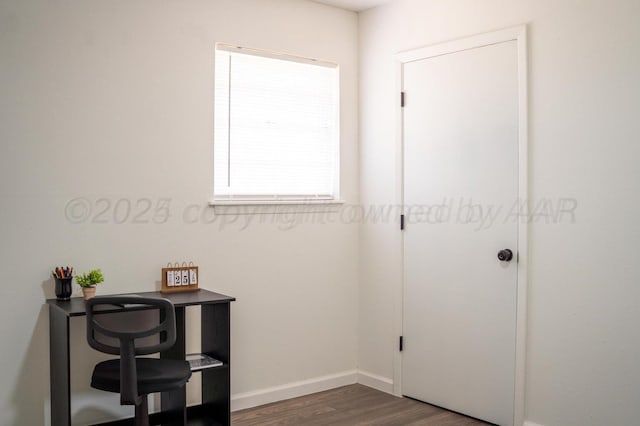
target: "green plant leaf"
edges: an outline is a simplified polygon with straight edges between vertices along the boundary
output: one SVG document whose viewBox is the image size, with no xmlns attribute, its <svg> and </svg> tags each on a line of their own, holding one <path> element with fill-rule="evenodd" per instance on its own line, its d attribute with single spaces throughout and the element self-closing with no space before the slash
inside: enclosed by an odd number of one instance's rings
<svg viewBox="0 0 640 426">
<path fill-rule="evenodd" d="M 79 286 L 83 287 L 87 287 L 94 286 L 104 281 L 103 275 L 100 269 L 96 269 L 89 272 L 90 273 L 80 274 L 76 276 L 76 281 Z"/>
</svg>

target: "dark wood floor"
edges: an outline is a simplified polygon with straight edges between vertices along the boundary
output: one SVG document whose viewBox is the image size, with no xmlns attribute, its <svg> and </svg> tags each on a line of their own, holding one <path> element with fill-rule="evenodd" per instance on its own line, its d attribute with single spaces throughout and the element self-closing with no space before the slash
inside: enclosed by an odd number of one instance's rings
<svg viewBox="0 0 640 426">
<path fill-rule="evenodd" d="M 363 426 L 367 425 L 384 426 L 479 426 L 488 424 L 478 420 L 447 411 L 443 409 L 406 398 L 398 398 L 362 385 L 356 384 L 318 393 L 232 413 L 232 426 L 274 425 L 335 426 Z"/>
</svg>

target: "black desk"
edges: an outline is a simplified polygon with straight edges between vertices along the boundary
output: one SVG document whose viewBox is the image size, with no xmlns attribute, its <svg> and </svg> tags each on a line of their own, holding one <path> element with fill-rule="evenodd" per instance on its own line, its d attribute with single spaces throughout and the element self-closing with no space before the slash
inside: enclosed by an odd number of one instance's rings
<svg viewBox="0 0 640 426">
<path fill-rule="evenodd" d="M 176 310 L 177 341 L 174 347 L 160 355 L 162 358 L 185 359 L 185 307 L 190 306 L 201 306 L 201 351 L 223 362 L 223 366 L 202 370 L 202 405 L 186 408 L 186 389 L 161 393 L 161 412 L 150 415 L 152 424 L 159 423 L 177 425 L 230 425 L 230 304 L 235 298 L 202 289 L 196 292 L 165 294 L 158 292 L 135 293 L 147 297 L 162 297 L 171 300 Z M 71 426 L 70 391 L 70 364 L 69 321 L 71 317 L 85 316 L 85 303 L 83 298 L 73 298 L 68 301 L 60 301 L 48 298 L 50 330 L 51 426 Z M 113 425 L 132 424 L 129 419 L 104 424 Z M 114 305 L 113 309 L 107 308 L 101 309 L 106 313 L 123 311 Z"/>
</svg>

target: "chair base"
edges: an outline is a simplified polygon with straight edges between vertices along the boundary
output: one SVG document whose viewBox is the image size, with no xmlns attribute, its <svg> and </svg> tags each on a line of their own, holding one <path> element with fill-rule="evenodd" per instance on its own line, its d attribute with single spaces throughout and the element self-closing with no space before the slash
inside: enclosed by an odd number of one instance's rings
<svg viewBox="0 0 640 426">
<path fill-rule="evenodd" d="M 135 405 L 135 426 L 150 426 L 148 410 L 148 395 L 141 395 L 140 398 L 141 400 L 139 404 Z"/>
</svg>

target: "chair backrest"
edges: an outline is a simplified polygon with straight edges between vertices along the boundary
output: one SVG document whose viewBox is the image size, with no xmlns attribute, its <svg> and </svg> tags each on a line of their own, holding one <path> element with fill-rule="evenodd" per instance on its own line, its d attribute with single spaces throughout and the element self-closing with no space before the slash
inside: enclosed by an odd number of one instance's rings
<svg viewBox="0 0 640 426">
<path fill-rule="evenodd" d="M 91 347 L 101 352 L 120 356 L 120 395 L 122 404 L 139 404 L 142 397 L 138 394 L 136 365 L 135 356 L 156 353 L 170 348 L 176 343 L 176 326 L 174 306 L 169 300 L 160 298 L 148 298 L 136 296 L 101 296 L 92 298 L 86 301 L 87 329 L 87 341 Z M 158 309 L 160 313 L 159 325 L 153 327 L 135 331 L 119 330 L 101 324 L 97 319 L 100 315 L 100 309 L 96 310 L 96 307 L 101 305 L 122 306 L 122 310 L 117 312 L 127 312 L 127 306 L 135 307 L 135 310 L 150 309 Z M 136 340 L 145 338 L 159 334 L 160 344 L 136 345 Z M 97 339 L 96 334 L 119 340 L 119 345 L 115 346 Z M 113 312 L 113 308 L 106 311 Z"/>
<path fill-rule="evenodd" d="M 129 341 L 133 343 L 135 355 L 145 355 L 160 352 L 170 348 L 175 344 L 176 338 L 175 312 L 173 305 L 169 300 L 160 298 L 150 298 L 135 296 L 100 296 L 86 300 L 87 328 L 87 341 L 91 347 L 101 352 L 117 355 L 121 355 L 122 341 Z M 129 305 L 137 310 L 148 308 L 155 308 L 160 310 L 160 323 L 153 327 L 140 330 L 132 331 L 114 329 L 113 326 L 106 326 L 97 320 L 100 312 L 96 307 L 101 305 L 122 306 L 124 312 Z M 136 340 L 160 334 L 160 343 L 151 345 L 136 345 Z M 96 334 L 120 340 L 120 345 L 116 346 L 97 339 Z"/>
</svg>

